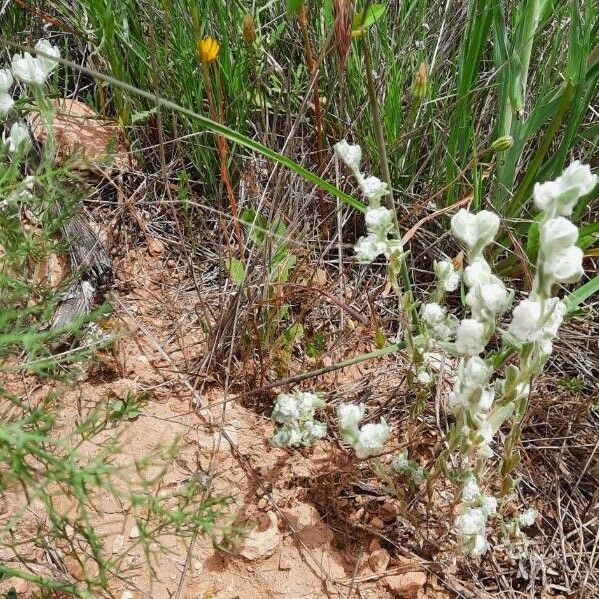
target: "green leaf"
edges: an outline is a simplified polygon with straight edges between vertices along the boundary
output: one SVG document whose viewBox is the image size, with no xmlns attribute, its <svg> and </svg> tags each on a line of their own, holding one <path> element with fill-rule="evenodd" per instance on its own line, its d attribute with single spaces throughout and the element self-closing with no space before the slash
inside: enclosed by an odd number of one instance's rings
<svg viewBox="0 0 599 599">
<path fill-rule="evenodd" d="M 579 238 L 577 246 L 584 250 L 594 244 L 599 238 L 599 222 L 595 222 L 587 225 L 581 228 Z"/>
<path fill-rule="evenodd" d="M 236 285 L 242 285 L 245 280 L 246 275 L 246 271 L 244 263 L 240 260 L 234 257 L 226 260 L 226 266 L 230 276 L 233 281 Z"/>
<path fill-rule="evenodd" d="M 254 210 L 245 208 L 242 212 L 240 218 L 243 223 L 249 228 L 249 233 L 251 238 L 255 243 L 262 244 L 264 243 L 269 226 L 267 219 L 263 216 L 255 212 Z"/>
<path fill-rule="evenodd" d="M 566 296 L 563 300 L 566 306 L 566 314 L 570 315 L 575 312 L 578 307 L 590 297 L 599 291 L 599 274 L 592 279 Z"/>
<path fill-rule="evenodd" d="M 367 10 L 366 14 L 362 11 L 356 13 L 353 18 L 352 25 L 352 31 L 357 32 L 370 28 L 375 23 L 386 13 L 386 6 L 383 4 L 377 3 L 371 5 Z"/>
<path fill-rule="evenodd" d="M 304 0 L 286 0 L 286 5 L 288 14 L 295 14 L 299 12 L 300 10 L 304 5 Z"/>
<path fill-rule="evenodd" d="M 272 273 L 273 278 L 279 283 L 285 283 L 289 278 L 290 271 L 294 268 L 297 260 L 295 256 L 291 254 L 287 254 L 285 257 L 273 266 Z"/>
</svg>

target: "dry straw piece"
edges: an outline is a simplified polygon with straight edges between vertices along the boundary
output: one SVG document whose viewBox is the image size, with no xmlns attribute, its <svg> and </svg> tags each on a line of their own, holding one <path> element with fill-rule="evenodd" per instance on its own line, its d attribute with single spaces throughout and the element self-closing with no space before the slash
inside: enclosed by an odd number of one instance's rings
<svg viewBox="0 0 599 599">
<path fill-rule="evenodd" d="M 333 0 L 334 18 L 334 25 L 335 45 L 340 61 L 342 69 L 345 69 L 346 65 L 352 38 L 352 0 Z"/>
</svg>

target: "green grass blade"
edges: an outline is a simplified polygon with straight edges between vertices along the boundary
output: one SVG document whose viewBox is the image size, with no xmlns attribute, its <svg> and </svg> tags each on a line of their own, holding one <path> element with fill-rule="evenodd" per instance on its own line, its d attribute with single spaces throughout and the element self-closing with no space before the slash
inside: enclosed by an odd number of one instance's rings
<svg viewBox="0 0 599 599">
<path fill-rule="evenodd" d="M 572 314 L 584 302 L 593 295 L 599 291 L 599 274 L 582 286 L 573 291 L 566 296 L 564 300 L 566 306 L 567 314 Z"/>
</svg>

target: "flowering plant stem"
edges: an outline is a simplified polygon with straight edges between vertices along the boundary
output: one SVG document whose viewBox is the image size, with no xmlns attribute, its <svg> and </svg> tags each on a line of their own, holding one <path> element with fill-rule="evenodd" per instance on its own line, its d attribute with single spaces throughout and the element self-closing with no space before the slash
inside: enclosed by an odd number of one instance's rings
<svg viewBox="0 0 599 599">
<path fill-rule="evenodd" d="M 238 205 L 237 201 L 230 178 L 228 167 L 228 147 L 226 138 L 221 135 L 217 135 L 217 143 L 220 161 L 221 176 L 227 192 L 232 215 L 235 233 L 237 239 L 239 250 L 239 255 L 243 257 L 244 249 L 243 237 L 240 222 Z M 201 59 L 202 72 L 208 101 L 211 118 L 217 122 L 223 122 L 223 111 L 219 109 L 215 102 L 212 92 L 212 87 L 209 69 L 209 64 L 206 59 Z M 216 84 L 219 95 L 219 104 L 223 104 L 224 100 L 220 84 Z"/>
<path fill-rule="evenodd" d="M 315 60 L 310 39 L 308 24 L 308 8 L 307 3 L 303 3 L 298 13 L 298 18 L 301 30 L 308 69 L 311 76 L 314 77 L 313 90 L 313 96 L 314 112 L 316 128 L 317 153 L 320 169 L 323 170 L 324 166 L 323 153 L 324 139 L 320 99 L 320 93 L 318 84 L 317 71 L 318 66 Z"/>
<path fill-rule="evenodd" d="M 387 183 L 389 193 L 385 201 L 387 208 L 393 211 L 395 227 L 398 231 L 398 226 L 389 165 L 384 136 L 383 125 L 377 100 L 375 82 L 374 84 L 372 61 L 370 46 L 366 32 L 362 37 L 362 44 L 364 55 L 366 70 L 366 80 L 373 125 L 373 129 L 377 146 L 383 179 Z"/>
</svg>

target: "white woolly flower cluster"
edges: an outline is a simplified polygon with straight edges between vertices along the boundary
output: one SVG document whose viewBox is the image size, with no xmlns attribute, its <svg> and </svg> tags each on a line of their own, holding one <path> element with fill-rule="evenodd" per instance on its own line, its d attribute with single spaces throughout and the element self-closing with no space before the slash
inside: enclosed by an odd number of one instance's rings
<svg viewBox="0 0 599 599">
<path fill-rule="evenodd" d="M 456 332 L 455 350 L 459 354 L 466 356 L 477 356 L 483 351 L 494 328 L 495 318 L 507 309 L 511 301 L 511 297 L 502 281 L 491 272 L 491 268 L 484 257 L 483 251 L 493 240 L 499 229 L 499 219 L 496 214 L 483 210 L 475 215 L 461 208 L 451 220 L 451 229 L 454 236 L 465 243 L 470 264 L 464 270 L 464 281 L 469 290 L 466 296 L 466 303 L 472 312 L 472 318 L 462 320 Z"/>
<path fill-rule="evenodd" d="M 513 546 L 526 540 L 526 536 L 522 529 L 523 528 L 528 528 L 534 525 L 537 517 L 539 513 L 533 508 L 528 508 L 519 515 L 517 515 L 504 524 L 502 542 L 508 546 Z"/>
<path fill-rule="evenodd" d="M 499 278 L 492 273 L 491 268 L 484 256 L 483 251 L 493 240 L 499 229 L 499 218 L 491 212 L 485 211 L 474 214 L 462 209 L 451 219 L 452 234 L 466 245 L 469 264 L 464 271 L 464 282 L 468 290 L 465 301 L 471 312 L 471 317 L 462 320 L 457 328 L 453 350 L 463 357 L 459 364 L 453 388 L 448 399 L 448 406 L 457 418 L 456 427 L 465 451 L 473 451 L 481 457 L 488 457 L 492 454 L 489 445 L 498 426 L 491 418 L 491 411 L 495 397 L 494 387 L 489 384 L 493 369 L 481 356 L 495 328 L 495 319 L 508 309 L 513 297 Z"/>
<path fill-rule="evenodd" d="M 461 496 L 462 506 L 459 514 L 455 522 L 455 529 L 461 547 L 464 553 L 468 553 L 474 556 L 481 556 L 488 550 L 488 544 L 486 536 L 486 526 L 488 518 L 497 512 L 497 499 L 492 496 L 488 496 L 482 493 L 474 476 L 470 475 L 463 487 Z"/>
<path fill-rule="evenodd" d="M 523 300 L 514 308 L 512 321 L 508 329 L 508 334 L 521 345 L 534 344 L 524 369 L 528 377 L 539 372 L 552 350 L 552 343 L 565 314 L 565 305 L 558 298 L 552 297 L 553 286 L 557 283 L 567 284 L 577 282 L 583 275 L 583 252 L 576 244 L 579 232 L 577 227 L 566 217 L 571 215 L 579 199 L 590 192 L 597 185 L 598 176 L 590 172 L 590 167 L 575 160 L 556 180 L 535 185 L 533 193 L 536 207 L 542 211 L 541 216 L 537 270 L 533 289 L 528 299 Z"/>
<path fill-rule="evenodd" d="M 394 472 L 402 476 L 406 476 L 416 487 L 420 486 L 426 479 L 427 473 L 424 467 L 417 462 L 408 458 L 408 452 L 405 450 L 395 455 L 391 463 L 391 467 Z"/>
<path fill-rule="evenodd" d="M 388 259 L 400 256 L 402 251 L 401 241 L 388 236 L 394 232 L 395 220 L 392 210 L 380 206 L 381 199 L 389 193 L 387 184 L 374 176 L 365 176 L 361 171 L 362 150 L 360 146 L 349 144 L 345 139 L 335 144 L 335 151 L 338 157 L 349 167 L 356 178 L 364 195 L 369 200 L 369 206 L 366 210 L 365 219 L 368 234 L 358 240 L 355 246 L 355 250 L 359 263 L 370 263 L 382 254 Z"/>
<path fill-rule="evenodd" d="M 451 292 L 456 290 L 460 282 L 460 274 L 455 268 L 451 260 L 447 259 L 439 262 L 435 260 L 433 264 L 433 269 L 436 276 L 438 287 L 444 292 Z"/>
<path fill-rule="evenodd" d="M 40 86 L 45 83 L 46 79 L 58 64 L 56 59 L 60 57 L 59 49 L 46 40 L 39 40 L 35 46 L 36 50 L 48 55 L 34 57 L 27 52 L 21 55 L 15 54 L 12 59 L 10 69 L 4 68 L 0 69 L 0 118 L 4 118 L 12 108 L 15 102 L 9 91 L 13 84 L 15 79 L 24 83 Z M 7 146 L 10 153 L 28 150 L 30 143 L 29 128 L 23 123 L 15 122 L 11 127 L 9 135 L 3 134 L 2 139 L 3 145 Z"/>
<path fill-rule="evenodd" d="M 364 419 L 365 411 L 363 404 L 340 404 L 337 411 L 339 420 L 339 425 L 342 438 L 345 442 L 352 446 L 355 451 L 357 457 L 361 459 L 380 454 L 383 450 L 383 447 L 389 436 L 390 429 L 383 417 L 379 423 L 367 423 L 360 428 L 359 424 Z"/>
<path fill-rule="evenodd" d="M 381 198 L 389 193 L 387 184 L 374 176 L 365 176 L 361 171 L 362 150 L 360 146 L 349 144 L 345 139 L 335 144 L 334 148 L 337 155 L 350 169 L 356 178 L 364 195 L 369 201 L 369 205 L 373 207 L 379 207 Z"/>
<path fill-rule="evenodd" d="M 457 320 L 453 315 L 448 315 L 445 307 L 435 302 L 424 304 L 421 308 L 421 319 L 428 331 L 432 339 L 439 341 L 448 341 L 455 332 L 457 327 Z"/>
<path fill-rule="evenodd" d="M 315 419 L 315 412 L 327 404 L 314 393 L 300 391 L 292 394 L 279 394 L 276 401 L 271 417 L 275 423 L 282 425 L 275 430 L 272 439 L 273 445 L 281 447 L 291 447 L 300 445 L 309 446 L 325 436 L 327 431 L 326 424 Z"/>
<path fill-rule="evenodd" d="M 10 111 L 14 104 L 14 101 L 12 97 L 8 92 L 13 84 L 13 77 L 11 71 L 8 69 L 0 69 L 0 118 L 3 118 Z"/>
<path fill-rule="evenodd" d="M 533 190 L 534 205 L 550 219 L 560 216 L 570 216 L 579 199 L 591 192 L 597 183 L 597 176 L 591 172 L 589 165 L 584 165 L 577 161 L 573 161 L 556 180 L 540 183 L 536 183 Z"/>
<path fill-rule="evenodd" d="M 28 52 L 21 54 L 15 54 L 12 59 L 11 66 L 12 73 L 17 80 L 27 84 L 40 86 L 44 84 L 46 80 L 58 64 L 57 59 L 61 57 L 59 48 L 51 44 L 49 41 L 41 39 L 35 44 L 35 50 L 39 53 L 35 58 Z M 39 54 L 40 52 L 45 55 Z"/>
<path fill-rule="evenodd" d="M 453 217 L 451 221 L 451 228 L 453 235 L 467 246 L 469 258 L 472 259 L 481 254 L 485 247 L 493 241 L 498 231 L 500 222 L 499 217 L 495 214 L 486 210 L 482 210 L 476 214 L 471 213 L 464 209 L 460 209 Z"/>
<path fill-rule="evenodd" d="M 3 133 L 2 138 L 3 144 L 7 146 L 10 153 L 15 153 L 18 151 L 23 151 L 29 148 L 31 144 L 29 129 L 24 123 L 16 122 L 11 126 L 9 135 L 7 136 Z"/>
<path fill-rule="evenodd" d="M 360 263 L 370 263 L 382 254 L 388 259 L 401 253 L 401 245 L 397 239 L 389 239 L 389 234 L 393 232 L 394 224 L 392 211 L 384 207 L 380 206 L 375 208 L 369 206 L 366 210 L 365 217 L 368 235 L 359 239 L 354 247 L 357 258 Z"/>
</svg>

